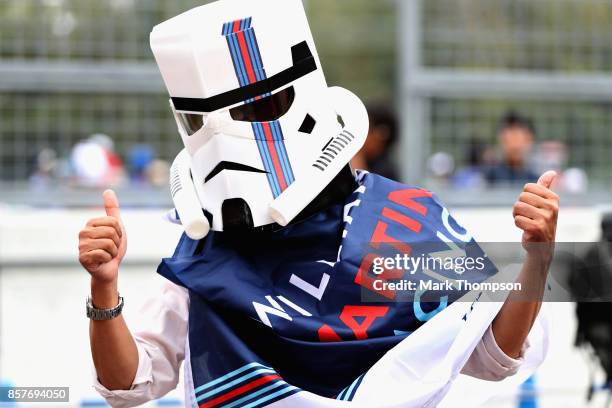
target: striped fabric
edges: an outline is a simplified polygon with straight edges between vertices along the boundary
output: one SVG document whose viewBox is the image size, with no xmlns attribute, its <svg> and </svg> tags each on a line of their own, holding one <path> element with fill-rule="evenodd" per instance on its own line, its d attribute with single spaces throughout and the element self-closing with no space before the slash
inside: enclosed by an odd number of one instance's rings
<svg viewBox="0 0 612 408">
<path fill-rule="evenodd" d="M 253 122 L 252 127 L 261 157 L 274 198 L 278 197 L 295 179 L 285 146 L 283 133 L 279 121 L 271 122 Z M 238 80 L 241 87 L 266 79 L 266 75 L 254 30 L 251 26 L 252 17 L 229 22 L 223 25 L 222 33 L 226 38 Z M 246 104 L 271 95 L 267 93 L 245 101 Z"/>
<path fill-rule="evenodd" d="M 285 382 L 272 368 L 253 362 L 231 372 L 214 380 L 195 388 L 196 400 L 199 408 L 253 408 L 262 407 L 276 401 L 287 397 L 301 390 Z"/>
<path fill-rule="evenodd" d="M 356 393 L 365 375 L 366 374 L 362 374 L 349 386 L 342 391 L 337 397 L 336 399 L 346 401 L 352 401 L 352 400 Z"/>
</svg>

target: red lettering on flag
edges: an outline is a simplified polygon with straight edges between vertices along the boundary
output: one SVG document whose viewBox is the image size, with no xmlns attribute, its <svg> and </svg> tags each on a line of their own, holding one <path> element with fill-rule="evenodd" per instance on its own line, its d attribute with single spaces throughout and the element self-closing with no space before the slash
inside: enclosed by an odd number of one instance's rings
<svg viewBox="0 0 612 408">
<path fill-rule="evenodd" d="M 353 332 L 358 340 L 368 339 L 367 329 L 372 325 L 376 318 L 385 316 L 388 311 L 389 307 L 383 306 L 352 306 L 346 305 L 343 310 L 340 316 L 340 320 L 346 324 Z M 364 317 L 360 324 L 354 317 Z"/>
<path fill-rule="evenodd" d="M 385 282 L 392 279 L 400 279 L 404 275 L 404 271 L 400 269 L 385 269 L 385 271 L 375 277 L 370 276 L 369 272 L 373 264 L 375 258 L 379 258 L 379 255 L 372 253 L 368 253 L 363 259 L 356 275 L 354 282 L 364 288 L 377 293 L 391 300 L 395 299 L 396 293 L 395 291 L 387 289 L 376 290 L 373 283 L 377 280 Z"/>
<path fill-rule="evenodd" d="M 322 342 L 338 342 L 342 341 L 342 340 L 338 334 L 329 326 L 325 324 L 325 325 L 321 326 L 318 331 L 319 340 Z"/>
<path fill-rule="evenodd" d="M 422 189 L 406 189 L 404 190 L 400 190 L 389 193 L 388 198 L 392 201 L 407 208 L 411 209 L 420 214 L 424 216 L 427 214 L 427 208 L 423 205 L 415 201 L 414 198 L 421 198 L 425 197 L 430 198 L 432 197 L 432 193 L 426 190 Z"/>
</svg>

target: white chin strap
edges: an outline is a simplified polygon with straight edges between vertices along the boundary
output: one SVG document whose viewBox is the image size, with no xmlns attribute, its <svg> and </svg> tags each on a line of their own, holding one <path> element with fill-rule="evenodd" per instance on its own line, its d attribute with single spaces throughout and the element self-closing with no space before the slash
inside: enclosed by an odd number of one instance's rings
<svg viewBox="0 0 612 408">
<path fill-rule="evenodd" d="M 337 108 L 337 113 L 346 125 L 322 153 L 321 157 L 315 157 L 307 175 L 302 176 L 293 183 L 269 205 L 269 213 L 272 219 L 281 226 L 286 226 L 323 190 L 362 147 L 367 136 L 368 128 L 368 117 L 366 109 L 361 100 L 353 93 L 343 88 L 337 87 L 330 87 L 328 91 L 333 104 Z M 331 162 L 327 159 L 316 161 L 323 158 L 323 156 L 331 146 L 334 151 L 340 151 Z"/>
<path fill-rule="evenodd" d="M 269 207 L 269 213 L 272 219 L 281 226 L 286 226 L 323 190 L 362 147 L 366 139 L 368 130 L 368 118 L 366 108 L 358 97 L 348 90 L 338 87 L 330 87 L 327 94 L 332 100 L 338 114 L 346 125 L 342 130 L 328 145 L 319 157 L 315 157 L 307 173 L 299 178 L 271 203 Z M 191 239 L 198 240 L 204 238 L 210 230 L 210 225 L 202 210 L 191 175 L 191 157 L 184 148 L 176 157 L 171 168 L 170 177 L 171 191 L 175 207 L 186 234 Z M 334 156 L 333 161 L 328 158 Z"/>
</svg>

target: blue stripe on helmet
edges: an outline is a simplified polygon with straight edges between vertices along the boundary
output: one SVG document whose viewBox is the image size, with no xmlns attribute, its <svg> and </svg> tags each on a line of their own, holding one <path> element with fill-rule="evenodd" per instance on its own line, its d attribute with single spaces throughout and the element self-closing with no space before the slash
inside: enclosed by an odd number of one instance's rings
<svg viewBox="0 0 612 408">
<path fill-rule="evenodd" d="M 280 183 L 274 167 L 272 161 L 268 147 L 265 138 L 265 134 L 262 127 L 261 123 L 252 123 L 252 127 L 255 133 L 255 137 L 262 159 L 265 168 L 268 173 L 268 177 L 269 183 L 272 189 L 273 195 L 275 198 L 279 195 L 281 191 L 280 187 Z"/>
</svg>

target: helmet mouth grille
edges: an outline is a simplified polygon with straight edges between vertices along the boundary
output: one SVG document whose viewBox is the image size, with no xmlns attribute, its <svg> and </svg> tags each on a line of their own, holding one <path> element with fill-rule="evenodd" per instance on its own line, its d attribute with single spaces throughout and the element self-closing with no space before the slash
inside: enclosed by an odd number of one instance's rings
<svg viewBox="0 0 612 408">
<path fill-rule="evenodd" d="M 221 211 L 223 220 L 223 230 L 229 232 L 236 232 L 250 230 L 254 229 L 254 225 L 251 211 L 249 206 L 245 200 L 241 198 L 236 198 L 232 199 L 228 199 L 224 200 L 221 207 Z"/>
</svg>

